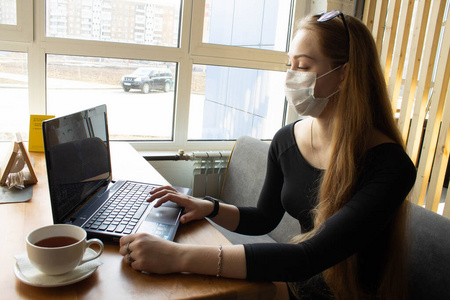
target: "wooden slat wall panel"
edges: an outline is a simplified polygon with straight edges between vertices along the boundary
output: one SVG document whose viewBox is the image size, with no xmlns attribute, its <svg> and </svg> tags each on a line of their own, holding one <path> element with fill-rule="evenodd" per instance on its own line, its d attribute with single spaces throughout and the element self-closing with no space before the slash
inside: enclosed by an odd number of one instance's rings
<svg viewBox="0 0 450 300">
<path fill-rule="evenodd" d="M 444 104 L 440 95 L 441 86 L 444 84 L 444 72 L 438 72 L 434 84 L 431 82 L 434 66 L 436 62 L 436 58 L 442 24 L 443 14 L 447 0 L 440 1 L 433 1 L 429 19 L 430 21 L 426 34 L 433 37 L 429 44 L 425 43 L 424 51 L 426 51 L 427 47 L 431 44 L 429 56 L 429 65 L 427 66 L 425 82 L 421 82 L 421 78 L 419 78 L 419 88 L 424 88 L 423 92 L 422 105 L 425 101 L 425 96 L 429 101 L 428 108 L 429 106 L 428 117 L 426 121 L 425 134 L 423 138 L 423 143 L 420 149 L 415 149 L 420 152 L 420 157 L 417 151 L 418 163 L 418 174 L 415 186 L 412 193 L 412 201 L 420 205 L 424 204 L 429 184 L 436 147 L 442 116 Z M 425 104 L 424 111 L 419 112 L 420 118 L 425 118 L 427 113 Z M 420 140 L 411 141 L 411 143 L 414 143 L 420 147 Z M 447 64 L 445 60 L 439 60 L 439 64 Z M 418 124 L 424 124 L 425 120 L 418 120 Z M 423 125 L 414 129 L 422 131 Z M 430 87 L 433 87 L 432 95 L 429 95 Z M 414 138 L 418 139 L 419 133 L 415 132 L 416 136 Z M 408 142 L 409 144 L 412 136 L 410 135 Z M 414 122 L 414 116 L 412 121 Z"/>
<path fill-rule="evenodd" d="M 387 15 L 385 23 L 380 59 L 382 67 L 384 67 L 385 73 L 385 77 L 387 83 L 390 75 L 393 51 L 396 40 L 397 23 L 400 9 L 401 0 L 391 0 L 388 2 Z"/>
<path fill-rule="evenodd" d="M 435 60 L 440 32 L 440 26 L 445 6 L 445 0 L 433 1 L 429 13 L 429 25 L 422 45 L 423 49 L 423 53 L 419 75 L 418 83 L 416 91 L 413 116 L 411 120 L 411 127 L 407 142 L 407 149 L 413 161 L 417 163 L 418 161 L 422 135 L 424 126 L 431 83 L 431 78 Z M 418 201 L 413 202 L 418 203 Z"/>
<path fill-rule="evenodd" d="M 364 22 L 369 29 L 369 30 L 373 32 L 374 21 L 375 7 L 377 1 L 375 0 L 366 0 L 364 6 L 363 22 Z"/>
<path fill-rule="evenodd" d="M 447 146 L 449 142 L 450 138 L 450 133 L 449 129 L 450 123 L 450 93 L 448 93 L 448 85 L 445 91 L 443 90 L 441 95 L 447 94 L 445 101 L 444 107 L 443 118 L 441 125 L 437 146 L 436 152 L 432 169 L 433 170 L 429 186 L 429 191 L 427 195 L 426 208 L 433 211 L 437 211 L 441 196 L 443 183 L 449 157 L 449 150 Z M 447 73 L 450 71 L 447 67 Z"/>
<path fill-rule="evenodd" d="M 445 26 L 444 13 L 450 4 L 450 0 L 378 0 L 366 1 L 363 20 L 372 31 L 379 50 L 381 64 L 385 72 L 385 76 L 394 112 L 398 112 L 398 124 L 403 137 L 407 143 L 407 150 L 418 169 L 417 179 L 411 195 L 411 201 L 420 205 L 426 203 L 425 207 L 433 211 L 437 211 L 442 192 L 444 177 L 449 158 L 450 138 L 450 28 L 440 35 Z M 448 192 L 443 213 L 446 217 L 450 217 L 450 194 Z"/>
<path fill-rule="evenodd" d="M 375 39 L 378 51 L 378 53 L 381 53 L 381 48 L 383 40 L 384 32 L 386 17 L 387 12 L 388 0 L 379 0 L 381 1 L 376 1 L 376 3 L 374 15 L 371 19 L 375 20 L 374 21 L 373 28 L 372 32 Z"/>
<path fill-rule="evenodd" d="M 414 1 L 403 1 L 398 18 L 397 31 L 395 35 L 395 47 L 393 52 L 391 65 L 390 68 L 390 76 L 388 82 L 388 92 L 392 100 L 392 107 L 395 112 L 397 110 L 398 100 L 400 93 L 400 87 L 401 89 L 403 71 L 411 26 L 411 19 L 414 6 Z"/>
<path fill-rule="evenodd" d="M 441 48 L 441 58 L 438 62 L 438 68 L 431 98 L 431 103 L 424 140 L 420 157 L 418 172 L 419 175 L 414 186 L 412 200 L 414 201 L 418 200 L 421 205 L 426 195 L 432 168 L 433 161 L 437 145 L 437 141 L 442 118 L 443 114 L 445 97 L 442 97 L 444 83 L 445 74 L 446 65 L 447 65 L 446 61 L 448 57 L 448 49 Z M 433 172 L 438 172 L 439 170 L 433 168 Z M 432 201 L 427 201 L 427 209 L 430 205 L 428 204 Z M 445 83 L 445 91 L 447 86 Z"/>
<path fill-rule="evenodd" d="M 446 145 L 448 141 L 448 131 L 450 124 L 450 102 L 448 102 L 447 90 L 450 72 L 450 67 L 448 63 L 450 55 L 450 30 L 445 30 L 440 53 L 439 59 L 437 63 L 437 71 L 436 78 L 442 79 L 435 82 L 433 94 L 431 99 L 432 103 L 437 103 L 439 109 L 442 105 L 442 109 L 436 117 L 435 124 L 440 121 L 441 125 L 437 143 L 429 188 L 427 197 L 426 206 L 429 210 L 437 211 L 442 189 L 444 177 L 448 160 L 448 153 Z M 421 193 L 426 193 L 426 187 L 422 187 Z M 437 132 L 439 128 L 437 124 L 434 128 Z"/>
<path fill-rule="evenodd" d="M 411 42 L 409 50 L 409 58 L 407 68 L 406 77 L 404 85 L 402 100 L 400 111 L 401 111 L 399 118 L 398 124 L 404 140 L 407 142 L 409 130 L 411 123 L 411 115 L 414 103 L 415 93 L 417 86 L 417 81 L 421 59 L 423 51 L 423 43 L 427 26 L 428 16 L 431 1 L 421 0 L 417 2 L 416 15 L 413 21 Z"/>
</svg>

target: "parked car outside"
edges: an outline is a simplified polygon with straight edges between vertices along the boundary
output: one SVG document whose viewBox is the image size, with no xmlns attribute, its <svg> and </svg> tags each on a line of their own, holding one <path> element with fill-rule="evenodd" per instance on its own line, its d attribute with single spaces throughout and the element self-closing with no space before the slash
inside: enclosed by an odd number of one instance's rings
<svg viewBox="0 0 450 300">
<path fill-rule="evenodd" d="M 123 76 L 121 80 L 122 87 L 125 92 L 127 92 L 131 89 L 140 89 L 142 93 L 148 94 L 153 89 L 161 90 L 167 92 L 171 90 L 173 86 L 172 74 L 170 70 L 166 68 L 137 68 L 132 74 Z"/>
</svg>

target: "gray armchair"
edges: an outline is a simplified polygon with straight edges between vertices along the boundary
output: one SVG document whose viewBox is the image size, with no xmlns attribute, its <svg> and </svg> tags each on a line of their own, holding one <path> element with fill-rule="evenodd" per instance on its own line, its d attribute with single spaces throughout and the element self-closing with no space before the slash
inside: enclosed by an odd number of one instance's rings
<svg viewBox="0 0 450 300">
<path fill-rule="evenodd" d="M 411 243 L 409 259 L 410 293 L 410 299 L 450 299 L 450 220 L 415 204 L 411 204 L 410 230 L 411 236 Z M 231 154 L 221 194 L 221 201 L 239 206 L 253 206 L 257 202 L 265 177 L 269 144 L 247 136 L 243 136 L 238 139 Z M 286 213 L 281 223 L 274 231 L 262 236 L 246 236 L 237 234 L 216 226 L 233 244 L 238 244 L 260 242 L 277 242 L 284 243 L 289 242 L 292 237 L 300 233 L 299 222 Z"/>
</svg>

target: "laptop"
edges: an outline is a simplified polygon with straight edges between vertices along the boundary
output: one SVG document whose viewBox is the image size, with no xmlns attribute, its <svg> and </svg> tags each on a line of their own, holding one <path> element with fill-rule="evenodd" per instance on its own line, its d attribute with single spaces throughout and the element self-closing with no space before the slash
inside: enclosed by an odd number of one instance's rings
<svg viewBox="0 0 450 300">
<path fill-rule="evenodd" d="M 151 190 L 159 186 L 155 184 L 131 181 L 124 179 L 113 181 L 112 177 L 106 104 L 68 115 L 44 121 L 42 125 L 49 188 L 53 220 L 55 224 L 71 224 L 79 226 L 85 229 L 89 237 L 95 237 L 116 242 L 123 236 L 139 232 L 146 232 L 170 240 L 174 238 L 183 209 L 171 201 L 158 208 L 153 208 L 154 203 L 150 203 L 146 201 Z M 190 194 L 191 189 L 178 187 L 179 192 Z"/>
</svg>

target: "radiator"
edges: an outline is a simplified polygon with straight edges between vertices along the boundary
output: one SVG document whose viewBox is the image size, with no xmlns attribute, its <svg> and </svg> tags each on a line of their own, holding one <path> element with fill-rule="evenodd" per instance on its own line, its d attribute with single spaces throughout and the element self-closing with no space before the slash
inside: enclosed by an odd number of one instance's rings
<svg viewBox="0 0 450 300">
<path fill-rule="evenodd" d="M 223 181 L 225 174 L 230 154 L 230 151 L 208 151 L 206 152 L 193 152 L 191 158 L 194 162 L 192 195 L 195 197 L 202 197 L 206 195 L 219 198 Z"/>
</svg>

